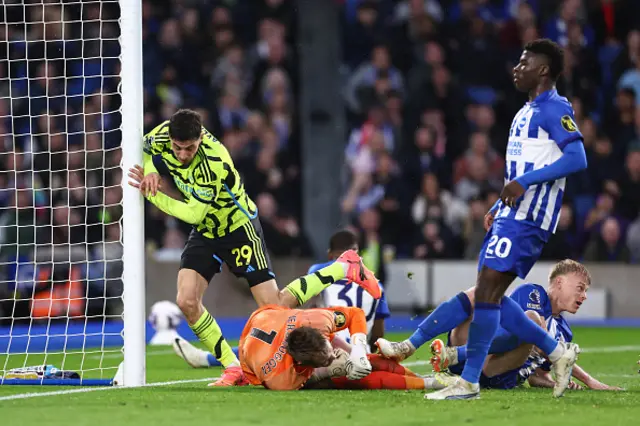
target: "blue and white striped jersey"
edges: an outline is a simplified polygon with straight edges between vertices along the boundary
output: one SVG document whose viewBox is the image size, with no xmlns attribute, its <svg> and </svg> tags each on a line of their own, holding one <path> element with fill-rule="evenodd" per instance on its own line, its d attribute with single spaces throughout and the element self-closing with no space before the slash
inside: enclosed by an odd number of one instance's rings
<svg viewBox="0 0 640 426">
<path fill-rule="evenodd" d="M 552 313 L 552 306 L 547 292 L 544 287 L 537 284 L 527 283 L 516 288 L 510 297 L 520 305 L 524 311 L 531 310 L 535 311 L 544 318 L 547 328 L 547 333 L 558 342 L 572 342 L 573 338 L 573 333 L 569 324 L 561 314 L 554 316 Z M 545 359 L 535 355 L 529 357 L 520 370 L 520 375 L 524 378 L 528 377 L 535 369 L 539 367 L 547 371 L 551 369 L 551 364 Z"/>
<path fill-rule="evenodd" d="M 573 338 L 573 334 L 571 328 L 565 318 L 561 315 L 554 316 L 552 313 L 552 306 L 547 292 L 544 287 L 537 284 L 527 283 L 516 288 L 510 297 L 518 303 L 524 311 L 532 310 L 536 312 L 545 319 L 548 334 L 557 341 L 567 342 L 571 342 Z"/>
<path fill-rule="evenodd" d="M 561 96 L 554 89 L 543 93 L 527 104 L 517 113 L 510 128 L 506 157 L 505 185 L 528 172 L 540 169 L 551 164 L 560 158 L 565 147 L 570 143 L 583 138 L 575 123 L 572 106 L 566 98 Z M 556 180 L 530 186 L 514 208 L 510 208 L 500 202 L 495 215 L 495 219 L 504 218 L 520 221 L 547 231 L 555 232 L 561 208 L 566 178 L 561 178 Z"/>
</svg>

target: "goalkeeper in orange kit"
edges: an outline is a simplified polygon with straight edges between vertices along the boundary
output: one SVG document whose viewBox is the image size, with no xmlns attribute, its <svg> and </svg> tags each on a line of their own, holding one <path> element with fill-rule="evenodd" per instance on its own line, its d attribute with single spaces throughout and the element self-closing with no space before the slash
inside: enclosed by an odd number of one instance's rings
<svg viewBox="0 0 640 426">
<path fill-rule="evenodd" d="M 269 305 L 256 310 L 249 319 L 243 331 L 239 344 L 239 355 L 241 366 L 250 383 L 274 390 L 287 390 L 328 388 L 351 389 L 424 389 L 429 378 L 423 379 L 395 362 L 376 355 L 367 354 L 366 321 L 364 313 L 360 308 L 348 307 L 339 307 L 301 310 Z M 342 329 L 348 329 L 351 336 L 351 345 L 333 335 Z"/>
</svg>

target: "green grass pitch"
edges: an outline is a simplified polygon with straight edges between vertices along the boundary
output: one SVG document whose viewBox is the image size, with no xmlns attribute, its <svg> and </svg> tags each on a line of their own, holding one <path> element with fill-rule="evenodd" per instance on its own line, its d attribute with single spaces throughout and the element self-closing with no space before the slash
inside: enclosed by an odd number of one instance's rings
<svg viewBox="0 0 640 426">
<path fill-rule="evenodd" d="M 423 391 L 315 391 L 277 392 L 256 388 L 213 389 L 206 386 L 208 378 L 220 375 L 220 369 L 191 369 L 167 347 L 149 347 L 147 361 L 147 381 L 151 383 L 180 381 L 175 384 L 134 389 L 100 388 L 87 392 L 49 394 L 67 390 L 77 391 L 82 389 L 45 386 L 0 386 L 0 421 L 2 425 L 92 426 L 133 425 L 218 425 L 222 426 L 247 425 L 311 426 L 316 425 L 386 425 L 390 426 L 438 424 L 505 425 L 543 425 L 548 424 L 571 425 L 634 425 L 640 422 L 640 378 L 636 364 L 640 350 L 640 329 L 575 328 L 575 339 L 584 349 L 578 363 L 602 381 L 627 388 L 625 392 L 569 391 L 560 400 L 553 400 L 550 389 L 520 389 L 509 391 L 483 391 L 479 401 L 425 401 Z M 405 363 L 418 373 L 428 373 L 428 346 Z M 95 357 L 85 357 L 85 369 L 98 361 Z M 18 356 L 12 354 L 8 364 L 22 364 Z M 118 358 L 106 358 L 102 362 L 117 366 Z M 29 365 L 38 364 L 37 357 L 29 357 Z M 73 358 L 68 358 L 66 367 L 72 368 Z M 48 358 L 48 363 L 56 364 L 60 359 Z M 12 399 L 21 394 L 29 394 L 28 398 Z M 0 365 L 4 365 L 6 355 L 1 355 Z M 398 339 L 406 336 L 396 334 L 389 337 Z"/>
</svg>

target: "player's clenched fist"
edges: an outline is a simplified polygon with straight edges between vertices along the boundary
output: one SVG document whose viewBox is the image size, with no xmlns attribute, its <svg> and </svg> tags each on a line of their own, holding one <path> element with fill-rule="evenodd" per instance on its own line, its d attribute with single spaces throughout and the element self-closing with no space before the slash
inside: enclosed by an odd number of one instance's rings
<svg viewBox="0 0 640 426">
<path fill-rule="evenodd" d="M 503 203 L 508 206 L 512 208 L 516 206 L 518 199 L 524 194 L 526 190 L 520 183 L 514 180 L 505 185 L 501 193 L 500 197 Z"/>
<path fill-rule="evenodd" d="M 354 380 L 362 379 L 371 373 L 372 367 L 367 357 L 366 342 L 366 335 L 363 333 L 356 333 L 351 336 L 352 345 L 351 353 L 346 365 L 347 379 Z"/>
<path fill-rule="evenodd" d="M 144 170 L 141 165 L 136 165 L 129 169 L 128 177 L 133 179 L 129 181 L 129 185 L 140 190 L 142 194 L 146 197 L 150 194 L 154 196 L 156 195 L 158 190 L 162 189 L 162 180 L 159 174 L 154 172 L 144 175 Z"/>
</svg>

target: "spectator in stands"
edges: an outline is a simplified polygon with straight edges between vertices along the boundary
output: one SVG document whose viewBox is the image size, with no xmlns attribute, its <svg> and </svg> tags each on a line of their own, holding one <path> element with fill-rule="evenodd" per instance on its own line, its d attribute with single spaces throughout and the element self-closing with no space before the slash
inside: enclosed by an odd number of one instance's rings
<svg viewBox="0 0 640 426">
<path fill-rule="evenodd" d="M 353 131 L 350 138 L 346 153 L 346 159 L 347 163 L 351 168 L 351 172 L 355 174 L 362 173 L 373 173 L 377 163 L 377 158 L 381 152 L 388 151 L 393 151 L 394 146 L 393 133 L 393 129 L 384 123 L 384 109 L 380 106 L 372 108 L 369 114 L 370 120 L 364 124 L 361 128 Z"/>
<path fill-rule="evenodd" d="M 362 63 L 367 60 L 375 44 L 384 33 L 384 26 L 378 12 L 378 2 L 371 0 L 363 0 L 358 2 L 354 21 L 349 23 L 345 28 L 344 39 L 344 61 L 353 71 Z"/>
<path fill-rule="evenodd" d="M 635 67 L 627 70 L 622 74 L 618 83 L 618 87 L 621 89 L 627 88 L 633 90 L 637 100 L 640 95 L 640 61 L 635 63 Z"/>
<path fill-rule="evenodd" d="M 256 203 L 261 214 L 261 218 L 265 239 L 274 243 L 269 245 L 269 249 L 273 252 L 274 256 L 297 256 L 295 257 L 308 256 L 311 252 L 303 232 L 295 218 L 278 210 L 277 202 L 271 194 L 266 192 L 260 194 L 256 199 Z"/>
<path fill-rule="evenodd" d="M 640 30 L 636 29 L 632 29 L 626 36 L 626 46 L 620 52 L 612 64 L 612 72 L 614 80 L 618 81 L 625 71 L 636 68 L 636 64 L 640 61 Z"/>
<path fill-rule="evenodd" d="M 360 113 L 367 110 L 367 107 L 379 97 L 379 85 L 383 85 L 385 89 L 392 89 L 403 94 L 404 86 L 404 80 L 399 70 L 393 66 L 387 45 L 379 44 L 372 49 L 371 54 L 370 61 L 361 65 L 355 71 L 348 82 L 345 95 L 348 104 L 353 112 Z"/>
<path fill-rule="evenodd" d="M 467 217 L 469 208 L 466 204 L 452 195 L 449 191 L 441 189 L 436 175 L 432 173 L 426 173 L 422 179 L 422 189 L 420 194 L 415 198 L 412 208 L 412 218 L 417 225 L 423 224 L 429 216 L 429 211 L 434 207 L 438 207 L 442 213 L 437 216 L 442 218 L 444 222 L 454 233 L 459 234 L 462 230 L 463 224 Z"/>
<path fill-rule="evenodd" d="M 545 246 L 541 258 L 545 260 L 554 260 L 556 261 L 568 258 L 573 259 L 577 259 L 579 246 L 577 238 L 573 209 L 570 204 L 564 203 L 561 209 L 556 231 L 550 238 L 549 242 Z"/>
<path fill-rule="evenodd" d="M 415 193 L 420 191 L 420 183 L 423 179 L 422 176 L 426 173 L 432 173 L 437 177 L 438 181 L 445 180 L 447 173 L 447 164 L 435 154 L 436 142 L 436 133 L 432 128 L 421 126 L 415 130 L 414 137 L 413 146 L 405 150 L 403 160 L 405 180 Z"/>
<path fill-rule="evenodd" d="M 590 176 L 591 182 L 591 187 L 594 190 L 602 190 L 606 181 L 614 179 L 619 175 L 619 169 L 620 159 L 615 156 L 613 145 L 608 137 L 600 134 L 592 148 L 588 150 L 588 156 L 589 168 L 587 172 Z"/>
<path fill-rule="evenodd" d="M 626 243 L 629 251 L 630 252 L 631 262 L 636 263 L 640 263 L 640 215 L 631 225 L 628 230 Z"/>
<path fill-rule="evenodd" d="M 615 190 L 619 195 L 618 210 L 623 217 L 629 220 L 634 220 L 640 212 L 640 144 L 636 144 L 631 147 L 627 156 L 625 168 L 621 176 L 613 185 Z"/>
<path fill-rule="evenodd" d="M 588 261 L 611 262 L 630 262 L 630 255 L 625 239 L 621 238 L 621 231 L 619 221 L 613 217 L 609 217 L 603 221 L 599 233 L 593 235 L 585 251 L 584 259 Z"/>
<path fill-rule="evenodd" d="M 580 22 L 579 15 L 582 4 L 581 0 L 563 0 L 558 15 L 549 20 L 544 27 L 544 36 L 551 39 L 556 42 L 565 47 L 569 44 L 570 34 L 572 24 L 579 23 L 585 34 L 583 44 L 590 47 L 594 41 L 594 35 L 593 30 L 590 26 Z"/>
<path fill-rule="evenodd" d="M 477 157 L 486 159 L 489 169 L 489 176 L 493 179 L 500 179 L 504 173 L 504 161 L 490 145 L 489 139 L 486 133 L 476 132 L 471 135 L 469 147 L 463 156 L 454 163 L 454 170 L 453 183 L 456 184 L 469 173 L 470 164 L 473 158 Z"/>
<path fill-rule="evenodd" d="M 629 143 L 637 136 L 635 123 L 636 119 L 636 96 L 634 91 L 629 88 L 621 88 L 617 93 L 614 101 L 610 107 L 606 108 L 606 113 L 604 127 L 604 132 L 612 139 L 614 155 L 618 164 L 622 162 L 627 151 Z"/>
<path fill-rule="evenodd" d="M 591 230 L 613 214 L 616 200 L 614 195 L 606 192 L 604 192 L 598 196 L 595 206 L 588 212 L 584 225 L 584 229 Z"/>
<path fill-rule="evenodd" d="M 466 246 L 464 253 L 464 258 L 468 260 L 476 260 L 483 245 L 486 232 L 484 228 L 484 217 L 488 209 L 488 205 L 484 198 L 479 197 L 475 197 L 470 200 L 468 212 L 464 225 L 462 236 Z"/>
<path fill-rule="evenodd" d="M 490 176 L 486 158 L 475 156 L 470 159 L 467 174 L 462 177 L 455 186 L 455 193 L 457 197 L 464 201 L 469 201 L 471 198 L 482 195 L 483 191 L 492 190 L 498 190 L 501 186 L 501 182 Z"/>
<path fill-rule="evenodd" d="M 447 229 L 445 225 L 438 221 L 434 220 L 429 220 L 420 227 L 421 233 L 417 235 L 417 238 L 413 253 L 414 258 L 421 259 L 445 259 L 453 257 L 454 252 L 453 248 L 454 242 L 450 230 Z"/>
<path fill-rule="evenodd" d="M 379 211 L 374 208 L 370 208 L 362 210 L 357 219 L 357 226 L 359 238 L 359 252 L 369 268 L 378 276 L 381 281 L 384 279 L 384 273 L 383 250 L 386 240 L 390 239 L 388 231 L 381 226 L 381 217 Z"/>
</svg>

